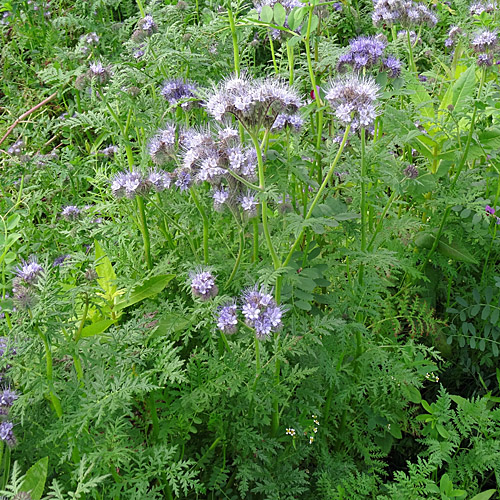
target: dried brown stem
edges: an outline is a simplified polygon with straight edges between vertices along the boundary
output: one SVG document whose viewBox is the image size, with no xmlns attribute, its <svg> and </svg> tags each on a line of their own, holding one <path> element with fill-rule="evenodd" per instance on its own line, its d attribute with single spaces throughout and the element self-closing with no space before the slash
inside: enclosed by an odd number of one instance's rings
<svg viewBox="0 0 500 500">
<path fill-rule="evenodd" d="M 6 138 L 7 138 L 17 125 L 28 116 L 46 104 L 56 96 L 59 92 L 55 92 L 32 108 L 24 113 L 18 118 L 14 122 L 8 129 L 4 136 L 0 140 L 0 144 L 2 144 Z"/>
</svg>

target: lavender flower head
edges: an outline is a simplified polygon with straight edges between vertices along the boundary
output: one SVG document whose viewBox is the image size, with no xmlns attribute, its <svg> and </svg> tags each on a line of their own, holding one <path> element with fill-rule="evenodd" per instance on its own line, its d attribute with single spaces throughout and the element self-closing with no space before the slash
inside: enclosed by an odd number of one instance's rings
<svg viewBox="0 0 500 500">
<path fill-rule="evenodd" d="M 352 66 L 354 70 L 359 71 L 372 68 L 380 63 L 387 44 L 383 41 L 372 36 L 360 36 L 350 42 L 349 48 L 348 52 L 340 56 L 337 67 L 340 72 L 344 71 L 346 65 Z"/>
<path fill-rule="evenodd" d="M 486 214 L 489 215 L 494 215 L 495 213 L 495 209 L 492 207 L 488 205 L 486 205 L 485 208 Z"/>
<path fill-rule="evenodd" d="M 15 271 L 17 278 L 27 284 L 32 284 L 36 282 L 39 276 L 43 271 L 43 267 L 38 263 L 35 256 L 31 256 L 28 261 L 22 260 L 22 265 L 18 265 L 15 269 Z"/>
<path fill-rule="evenodd" d="M 335 80 L 330 83 L 330 88 L 325 96 L 330 105 L 335 111 L 335 115 L 342 125 L 346 126 L 350 124 L 353 131 L 361 127 L 367 128 L 372 125 L 377 115 L 376 101 L 379 88 L 372 78 L 361 78 L 354 74 L 344 78 Z"/>
<path fill-rule="evenodd" d="M 149 34 L 150 35 L 156 32 L 157 30 L 157 25 L 154 20 L 152 16 L 150 14 L 146 14 L 145 17 L 140 20 L 138 24 L 139 29 Z"/>
<path fill-rule="evenodd" d="M 495 10 L 495 6 L 493 3 L 487 2 L 474 2 L 470 7 L 470 15 L 472 16 L 477 15 L 475 16 L 480 16 L 483 12 L 490 13 L 494 12 Z"/>
<path fill-rule="evenodd" d="M 445 41 L 445 47 L 449 48 L 454 46 L 459 35 L 461 35 L 463 31 L 462 30 L 459 26 L 451 26 L 448 32 L 448 37 Z"/>
<path fill-rule="evenodd" d="M 10 448 L 14 447 L 17 443 L 17 442 L 13 433 L 13 423 L 9 421 L 0 422 L 0 439 L 6 443 Z"/>
<path fill-rule="evenodd" d="M 186 171 L 181 169 L 176 171 L 177 180 L 175 182 L 175 186 L 182 192 L 186 191 L 191 187 L 192 183 L 192 178 L 190 173 Z"/>
<path fill-rule="evenodd" d="M 241 207 L 246 215 L 251 218 L 257 216 L 257 210 L 258 202 L 256 198 L 254 193 L 247 191 L 246 193 L 241 195 L 240 199 L 239 199 Z"/>
<path fill-rule="evenodd" d="M 100 153 L 108 158 L 112 158 L 118 151 L 119 150 L 118 146 L 114 145 L 111 145 L 99 151 Z"/>
<path fill-rule="evenodd" d="M 16 351 L 14 347 L 9 348 L 10 339 L 6 337 L 0 337 L 0 357 L 2 357 L 6 354 L 7 350 L 9 354 L 15 355 Z"/>
<path fill-rule="evenodd" d="M 119 198 L 125 197 L 132 199 L 137 195 L 144 195 L 149 189 L 150 185 L 148 181 L 140 171 L 134 170 L 119 173 L 111 180 L 111 190 L 114 197 Z"/>
<path fill-rule="evenodd" d="M 288 129 L 296 132 L 300 131 L 304 123 L 303 119 L 299 114 L 293 115 L 285 114 L 281 112 L 276 118 L 271 128 L 271 130 L 275 131 L 279 130 Z"/>
<path fill-rule="evenodd" d="M 437 17 L 425 4 L 411 0 L 376 0 L 374 4 L 374 10 L 372 14 L 372 21 L 377 26 L 391 26 L 395 24 L 399 24 L 407 28 L 411 26 L 426 24 L 433 27 L 438 21 Z"/>
<path fill-rule="evenodd" d="M 168 80 L 163 83 L 160 93 L 172 106 L 178 106 L 181 101 L 180 106 L 184 109 L 190 109 L 194 104 L 194 99 L 196 99 L 196 95 L 197 89 L 196 85 L 189 81 L 179 78 L 176 79 Z M 183 101 L 187 99 L 190 101 Z"/>
<path fill-rule="evenodd" d="M 237 313 L 237 306 L 233 301 L 232 303 L 228 303 L 218 309 L 217 316 L 217 326 L 223 333 L 227 335 L 236 333 L 238 320 Z"/>
<path fill-rule="evenodd" d="M 21 138 L 16 141 L 9 147 L 7 151 L 9 155 L 16 156 L 20 156 L 25 146 L 24 140 Z"/>
<path fill-rule="evenodd" d="M 111 76 L 111 72 L 110 67 L 105 67 L 101 62 L 98 61 L 90 63 L 89 69 L 86 75 L 90 80 L 93 80 L 102 85 L 108 82 Z"/>
<path fill-rule="evenodd" d="M 220 187 L 220 188 L 214 191 L 212 196 L 213 200 L 214 210 L 218 211 L 222 211 L 223 206 L 227 201 L 229 198 L 229 191 L 224 187 Z"/>
<path fill-rule="evenodd" d="M 18 394 L 14 391 L 10 390 L 10 388 L 4 388 L 0 393 L 0 415 L 4 416 L 8 414 L 10 408 L 13 405 L 14 401 L 18 399 Z"/>
<path fill-rule="evenodd" d="M 62 265 L 67 259 L 71 257 L 71 255 L 69 254 L 65 254 L 60 256 L 53 260 L 52 267 L 58 267 Z"/>
<path fill-rule="evenodd" d="M 241 299 L 243 316 L 247 325 L 255 329 L 255 333 L 258 339 L 264 340 L 270 337 L 271 333 L 279 331 L 282 326 L 282 318 L 284 311 L 283 307 L 277 305 L 271 294 L 265 293 L 265 291 L 254 286 L 243 292 Z"/>
<path fill-rule="evenodd" d="M 473 50 L 478 54 L 477 59 L 478 66 L 493 66 L 493 56 L 497 53 L 499 48 L 498 39 L 498 31 L 483 30 L 477 33 L 476 33 L 471 43 Z"/>
<path fill-rule="evenodd" d="M 160 130 L 151 140 L 148 146 L 148 151 L 151 158 L 155 164 L 160 165 L 164 164 L 170 159 L 171 159 L 175 151 L 176 141 L 176 129 L 175 125 L 167 125 L 164 129 Z"/>
<path fill-rule="evenodd" d="M 61 216 L 67 220 L 75 220 L 81 215 L 81 211 L 77 206 L 69 205 L 65 207 L 64 207 L 62 211 L 61 212 Z"/>
<path fill-rule="evenodd" d="M 215 278 L 210 271 L 201 269 L 197 269 L 199 270 L 190 273 L 191 287 L 192 292 L 194 296 L 199 298 L 204 301 L 208 300 L 214 297 L 218 294 L 218 288 L 215 284 Z"/>
<path fill-rule="evenodd" d="M 300 99 L 294 89 L 280 80 L 274 78 L 258 79 L 250 79 L 246 74 L 239 77 L 235 76 L 225 79 L 207 99 L 205 105 L 208 113 L 214 117 L 216 121 L 222 122 L 226 118 L 234 116 L 248 129 L 257 130 L 262 126 L 271 127 L 280 113 L 292 115 L 298 111 L 302 104 Z"/>
<path fill-rule="evenodd" d="M 398 78 L 401 74 L 401 69 L 402 65 L 400 60 L 393 56 L 390 55 L 383 59 L 382 64 L 382 68 L 386 70 L 390 78 Z"/>
</svg>

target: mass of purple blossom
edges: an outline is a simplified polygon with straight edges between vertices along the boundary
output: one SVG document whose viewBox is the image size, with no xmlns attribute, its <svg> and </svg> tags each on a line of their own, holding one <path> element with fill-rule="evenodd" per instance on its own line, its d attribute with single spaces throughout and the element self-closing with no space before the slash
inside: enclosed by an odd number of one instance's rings
<svg viewBox="0 0 500 500">
<path fill-rule="evenodd" d="M 199 298 L 204 301 L 208 300 L 214 297 L 218 294 L 218 288 L 215 282 L 215 278 L 211 272 L 207 270 L 201 269 L 190 273 L 190 279 L 191 289 L 194 296 Z"/>
</svg>

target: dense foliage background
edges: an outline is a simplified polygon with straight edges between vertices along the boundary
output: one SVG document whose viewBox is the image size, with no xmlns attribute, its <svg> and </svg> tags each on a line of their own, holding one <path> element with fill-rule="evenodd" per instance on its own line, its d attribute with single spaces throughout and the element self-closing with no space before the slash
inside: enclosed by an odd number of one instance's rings
<svg viewBox="0 0 500 500">
<path fill-rule="evenodd" d="M 500 251 L 500 114 L 498 8 L 495 2 L 434 1 L 429 5 L 406 0 L 347 0 L 340 2 L 258 0 L 257 4 L 202 1 L 89 0 L 85 2 L 14 0 L 0 4 L 2 79 L 0 83 L 0 351 L 0 488 L 4 499 L 370 499 L 500 499 Z"/>
</svg>

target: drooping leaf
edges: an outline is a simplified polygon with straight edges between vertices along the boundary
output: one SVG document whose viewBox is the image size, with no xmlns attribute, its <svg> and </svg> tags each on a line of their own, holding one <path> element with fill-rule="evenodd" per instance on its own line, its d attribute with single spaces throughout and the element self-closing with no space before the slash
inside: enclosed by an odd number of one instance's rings
<svg viewBox="0 0 500 500">
<path fill-rule="evenodd" d="M 42 496 L 47 476 L 48 468 L 48 456 L 39 460 L 32 466 L 28 469 L 21 487 L 20 491 L 30 493 L 31 499 L 34 500 L 40 500 Z"/>
<path fill-rule="evenodd" d="M 81 337 L 90 337 L 98 335 L 104 332 L 108 328 L 115 323 L 115 320 L 107 319 L 99 321 L 94 323 L 83 328 L 81 333 Z"/>
<path fill-rule="evenodd" d="M 286 13 L 285 9 L 280 3 L 276 3 L 273 10 L 274 12 L 274 22 L 279 26 L 284 26 L 286 18 Z"/>
<path fill-rule="evenodd" d="M 116 279 L 116 275 L 113 268 L 110 260 L 105 253 L 98 241 L 94 239 L 96 272 L 98 276 L 97 280 L 99 284 L 109 297 L 111 297 L 115 294 L 117 287 L 115 283 Z"/>
<path fill-rule="evenodd" d="M 456 113 L 463 111 L 469 99 L 473 94 L 475 90 L 476 77 L 475 74 L 475 65 L 471 65 L 464 73 L 463 72 L 453 86 L 453 95 L 451 104 L 454 106 L 453 112 Z"/>
<path fill-rule="evenodd" d="M 152 277 L 147 280 L 140 286 L 134 289 L 127 299 L 121 298 L 116 301 L 115 306 L 115 310 L 121 310 L 154 295 L 159 294 L 176 275 L 171 274 L 166 275 L 161 275 Z"/>
</svg>

